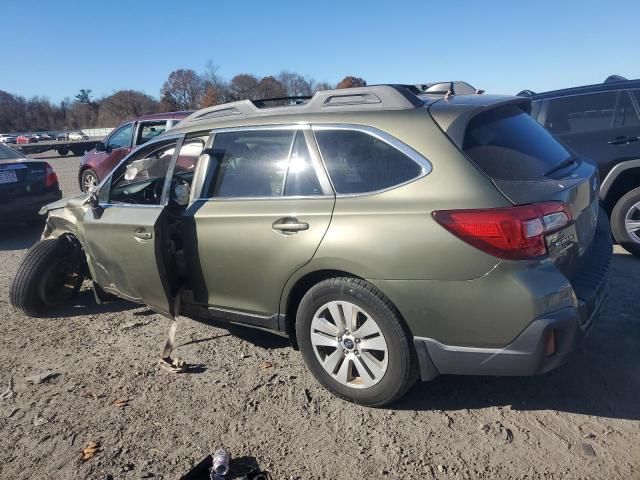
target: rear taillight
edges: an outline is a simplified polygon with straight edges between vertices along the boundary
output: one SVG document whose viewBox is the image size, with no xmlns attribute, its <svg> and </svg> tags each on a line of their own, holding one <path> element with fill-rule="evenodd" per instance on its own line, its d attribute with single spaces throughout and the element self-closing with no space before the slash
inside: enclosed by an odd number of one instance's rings
<svg viewBox="0 0 640 480">
<path fill-rule="evenodd" d="M 52 187 L 58 184 L 58 180 L 57 176 L 52 167 L 48 164 L 46 164 L 45 181 L 45 186 L 48 187 Z"/>
<path fill-rule="evenodd" d="M 453 210 L 434 211 L 432 215 L 435 220 L 452 233 L 468 243 L 492 255 L 506 259 L 523 259 L 539 257 L 547 254 L 545 236 L 565 227 L 571 223 L 571 214 L 565 204 L 561 202 L 554 201 L 503 208 L 485 209 Z"/>
</svg>

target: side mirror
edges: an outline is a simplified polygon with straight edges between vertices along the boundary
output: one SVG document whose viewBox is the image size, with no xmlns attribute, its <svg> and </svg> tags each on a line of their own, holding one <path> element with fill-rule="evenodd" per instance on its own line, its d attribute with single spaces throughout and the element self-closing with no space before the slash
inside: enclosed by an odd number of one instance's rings
<svg viewBox="0 0 640 480">
<path fill-rule="evenodd" d="M 90 191 L 87 201 L 90 206 L 95 219 L 99 219 L 102 215 L 104 209 L 101 205 L 100 207 L 97 190 L 95 187 Z"/>
<path fill-rule="evenodd" d="M 96 151 L 97 152 L 101 152 L 106 151 L 106 145 L 103 143 L 105 142 L 98 142 L 95 147 Z"/>
</svg>

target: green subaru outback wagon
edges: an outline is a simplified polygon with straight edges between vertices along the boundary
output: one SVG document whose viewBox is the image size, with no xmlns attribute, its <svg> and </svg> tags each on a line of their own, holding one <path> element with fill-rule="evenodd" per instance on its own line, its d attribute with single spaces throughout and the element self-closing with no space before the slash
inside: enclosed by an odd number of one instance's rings
<svg viewBox="0 0 640 480">
<path fill-rule="evenodd" d="M 217 324 L 242 324 L 287 336 L 317 380 L 332 393 L 351 401 L 377 407 L 401 397 L 418 379 L 429 380 L 440 374 L 527 375 L 545 372 L 562 364 L 595 320 L 605 295 L 612 248 L 607 218 L 599 209 L 596 165 L 572 153 L 528 115 L 529 101 L 525 98 L 484 95 L 429 95 L 412 86 L 383 85 L 317 93 L 311 98 L 292 101 L 243 101 L 202 109 L 126 157 L 93 193 L 50 204 L 43 239 L 28 252 L 10 288 L 12 304 L 26 315 L 37 316 L 70 299 L 88 277 L 99 300 L 113 295 L 143 304 L 168 317 L 184 316 Z"/>
</svg>

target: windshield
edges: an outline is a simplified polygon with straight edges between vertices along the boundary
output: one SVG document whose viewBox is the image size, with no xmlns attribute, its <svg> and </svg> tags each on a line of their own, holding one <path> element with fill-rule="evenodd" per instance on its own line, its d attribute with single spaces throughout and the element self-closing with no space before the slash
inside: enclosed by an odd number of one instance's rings
<svg viewBox="0 0 640 480">
<path fill-rule="evenodd" d="M 25 155 L 23 153 L 3 144 L 0 144 L 0 160 L 11 159 L 21 158 L 25 158 Z"/>
<path fill-rule="evenodd" d="M 504 106 L 477 115 L 470 121 L 464 139 L 463 150 L 472 161 L 488 176 L 499 180 L 522 181 L 538 180 L 571 158 L 571 153 L 551 134 L 528 114 L 516 106 Z"/>
</svg>

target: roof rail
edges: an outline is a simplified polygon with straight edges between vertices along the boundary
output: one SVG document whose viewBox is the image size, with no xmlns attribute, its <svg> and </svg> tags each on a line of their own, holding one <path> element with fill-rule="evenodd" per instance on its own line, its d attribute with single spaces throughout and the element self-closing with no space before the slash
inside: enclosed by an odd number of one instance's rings
<svg viewBox="0 0 640 480">
<path fill-rule="evenodd" d="M 615 83 L 627 81 L 628 79 L 619 75 L 614 74 L 607 77 L 603 83 L 607 84 L 608 83 Z"/>
<path fill-rule="evenodd" d="M 528 97 L 536 95 L 537 94 L 533 91 L 528 89 L 526 89 L 517 93 L 517 96 L 526 97 Z"/>
<path fill-rule="evenodd" d="M 317 113 L 333 111 L 346 111 L 397 110 L 417 108 L 425 104 L 407 85 L 389 85 L 385 84 L 345 89 L 317 91 L 312 97 L 284 97 L 272 99 L 254 100 L 244 100 L 208 107 L 197 111 L 185 118 L 182 122 L 191 122 L 236 116 L 255 116 L 273 114 L 310 113 Z M 291 100 L 295 101 L 286 105 L 266 107 L 265 103 L 269 101 L 276 101 L 286 102 Z"/>
</svg>

